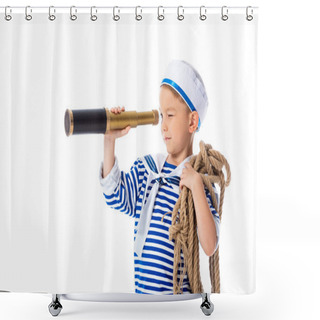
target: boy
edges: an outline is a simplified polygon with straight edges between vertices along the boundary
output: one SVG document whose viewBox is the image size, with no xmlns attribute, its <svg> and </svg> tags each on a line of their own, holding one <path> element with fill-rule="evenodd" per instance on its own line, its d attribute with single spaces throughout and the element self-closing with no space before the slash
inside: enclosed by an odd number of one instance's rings
<svg viewBox="0 0 320 320">
<path fill-rule="evenodd" d="M 173 281 L 174 241 L 169 240 L 169 228 L 173 222 L 170 214 L 166 215 L 161 223 L 162 216 L 168 212 L 172 212 L 183 185 L 192 191 L 196 214 L 198 235 L 201 246 L 206 254 L 210 256 L 217 250 L 219 239 L 219 215 L 212 206 L 210 194 L 204 187 L 201 177 L 191 166 L 188 162 L 193 155 L 193 140 L 195 132 L 199 130 L 204 119 L 208 103 L 204 84 L 198 72 L 189 64 L 184 61 L 173 60 L 168 66 L 160 87 L 160 102 L 161 132 L 167 149 L 168 155 L 163 154 L 149 155 L 137 159 L 132 166 L 129 173 L 120 171 L 117 159 L 114 155 L 115 139 L 128 134 L 130 126 L 122 130 L 116 130 L 106 133 L 104 139 L 104 161 L 100 167 L 100 182 L 107 205 L 128 215 L 135 219 L 134 241 L 135 293 L 152 294 L 173 294 Z M 187 273 L 183 281 L 183 293 L 191 293 Z M 181 251 L 181 262 L 178 277 L 183 272 L 183 255 Z M 120 113 L 126 109 L 118 107 L 110 110 L 115 113 Z M 219 194 L 213 184 L 217 199 Z"/>
</svg>

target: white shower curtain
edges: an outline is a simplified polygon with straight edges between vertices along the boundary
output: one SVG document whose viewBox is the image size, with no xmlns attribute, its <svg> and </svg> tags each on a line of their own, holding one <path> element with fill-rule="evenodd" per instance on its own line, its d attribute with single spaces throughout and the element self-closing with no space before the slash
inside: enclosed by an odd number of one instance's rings
<svg viewBox="0 0 320 320">
<path fill-rule="evenodd" d="M 196 68 L 204 81 L 209 101 L 208 111 L 200 130 L 195 136 L 193 154 L 199 154 L 199 141 L 203 141 L 222 153 L 229 162 L 232 176 L 230 186 L 226 188 L 220 230 L 220 263 L 221 293 L 252 293 L 255 289 L 255 223 L 256 201 L 257 37 L 258 9 L 253 9 L 253 20 L 247 21 L 245 8 L 228 8 L 228 20 L 221 20 L 221 8 L 207 8 L 205 21 L 199 20 L 199 8 L 184 8 L 184 20 L 177 20 L 177 8 L 165 8 L 164 21 L 157 20 L 157 8 L 143 9 L 141 21 L 135 20 L 135 9 L 121 8 L 118 21 L 113 20 L 113 8 L 98 8 L 96 21 L 90 20 L 90 8 L 77 9 L 77 20 L 71 21 L 69 9 L 56 8 L 56 19 L 50 22 L 47 11 L 33 8 L 32 19 L 27 22 L 24 10 L 13 9 L 11 21 L 0 18 L 0 251 L 0 290 L 20 292 L 74 293 L 89 292 L 117 292 L 134 293 L 133 229 L 135 220 L 110 208 L 106 204 L 99 181 L 99 167 L 103 157 L 103 135 L 78 135 L 67 137 L 64 128 L 64 114 L 66 109 L 83 109 L 124 106 L 126 110 L 147 111 L 159 108 L 159 92 L 162 76 L 168 63 L 174 59 L 186 60 Z M 115 151 L 121 170 L 128 172 L 136 158 L 147 154 L 166 153 L 159 126 L 146 125 L 131 129 L 128 135 L 117 140 Z M 206 293 L 210 292 L 209 259 L 200 247 L 201 279 Z"/>
</svg>

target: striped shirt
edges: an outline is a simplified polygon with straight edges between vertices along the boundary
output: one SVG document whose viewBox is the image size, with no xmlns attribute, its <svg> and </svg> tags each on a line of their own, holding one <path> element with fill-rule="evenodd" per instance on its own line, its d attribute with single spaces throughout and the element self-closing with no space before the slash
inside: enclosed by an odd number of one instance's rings
<svg viewBox="0 0 320 320">
<path fill-rule="evenodd" d="M 168 212 L 172 212 L 177 200 L 179 196 L 169 184 L 161 184 L 155 199 L 151 221 L 143 249 L 140 259 L 134 252 L 134 264 L 135 292 L 143 294 L 173 294 L 173 273 L 174 251 L 174 240 L 169 240 L 169 228 L 172 222 L 172 214 L 167 214 L 161 223 L 162 216 Z M 140 218 L 142 201 L 144 195 L 148 173 L 140 157 L 135 161 L 128 173 L 119 170 L 117 157 L 115 157 L 115 163 L 109 174 L 103 179 L 102 174 L 103 163 L 101 163 L 99 177 L 102 188 L 105 201 L 108 206 L 121 212 L 135 219 L 134 230 L 134 240 L 136 239 L 137 227 Z M 216 250 L 219 242 L 219 232 L 220 222 L 218 214 L 212 205 L 209 191 L 205 188 L 206 197 L 215 222 L 217 237 Z M 165 161 L 161 173 L 168 174 L 176 168 L 176 166 Z M 183 281 L 183 293 L 191 293 L 190 286 L 187 274 L 185 274 Z M 183 270 L 184 264 L 184 258 L 181 250 L 181 263 L 178 273 L 178 281 Z M 151 169 L 155 164 L 151 155 L 144 156 Z M 152 187 L 152 183 L 148 188 L 144 202 L 146 201 Z M 217 190 L 213 184 L 217 200 L 219 201 Z"/>
</svg>

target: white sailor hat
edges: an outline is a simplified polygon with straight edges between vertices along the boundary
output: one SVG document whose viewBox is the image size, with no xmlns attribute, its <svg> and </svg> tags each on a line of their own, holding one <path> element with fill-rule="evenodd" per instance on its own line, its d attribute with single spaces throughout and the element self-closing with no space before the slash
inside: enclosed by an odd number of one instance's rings
<svg viewBox="0 0 320 320">
<path fill-rule="evenodd" d="M 199 116 L 199 120 L 198 124 L 197 133 L 199 131 L 201 124 L 204 120 L 207 110 L 208 104 L 208 100 L 204 84 L 202 79 L 200 75 L 194 67 L 185 61 L 181 60 L 172 60 L 167 67 L 162 81 L 160 87 L 164 84 L 171 86 L 175 90 L 179 93 L 190 109 L 192 111 L 197 111 Z"/>
</svg>

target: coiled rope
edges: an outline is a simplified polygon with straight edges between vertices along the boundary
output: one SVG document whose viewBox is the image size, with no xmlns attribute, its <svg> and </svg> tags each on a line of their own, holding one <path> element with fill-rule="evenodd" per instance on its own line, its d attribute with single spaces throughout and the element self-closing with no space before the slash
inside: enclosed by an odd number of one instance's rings
<svg viewBox="0 0 320 320">
<path fill-rule="evenodd" d="M 200 276 L 199 253 L 199 242 L 197 233 L 196 214 L 191 190 L 184 186 L 174 207 L 173 212 L 168 212 L 162 217 L 162 221 L 166 214 L 172 214 L 172 224 L 169 229 L 169 240 L 175 239 L 174 254 L 173 281 L 173 288 L 174 294 L 179 294 L 184 293 L 182 289 L 184 276 L 187 272 L 192 293 L 203 293 L 203 288 Z M 192 157 L 189 162 L 194 169 L 200 174 L 204 185 L 209 191 L 212 201 L 212 205 L 218 213 L 221 221 L 222 209 L 224 198 L 225 187 L 230 184 L 231 176 L 230 168 L 227 160 L 221 153 L 213 149 L 210 144 L 206 144 L 200 140 L 200 150 L 199 154 Z M 219 246 L 214 254 L 209 257 L 209 265 L 211 284 L 211 293 L 220 293 Z M 217 183 L 220 187 L 220 201 L 218 211 L 217 208 L 217 202 L 212 183 Z M 184 266 L 183 271 L 180 275 L 180 280 L 178 284 L 178 270 L 180 270 L 181 258 L 181 249 L 184 256 Z M 222 169 L 224 165 L 228 177 L 226 181 Z"/>
</svg>

